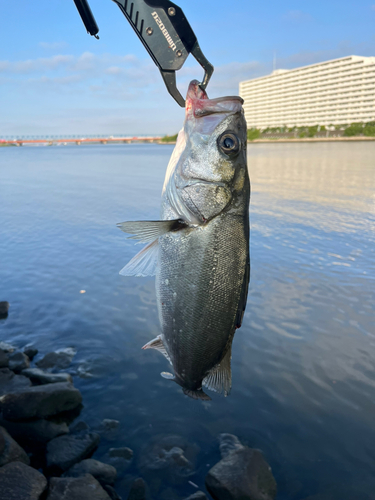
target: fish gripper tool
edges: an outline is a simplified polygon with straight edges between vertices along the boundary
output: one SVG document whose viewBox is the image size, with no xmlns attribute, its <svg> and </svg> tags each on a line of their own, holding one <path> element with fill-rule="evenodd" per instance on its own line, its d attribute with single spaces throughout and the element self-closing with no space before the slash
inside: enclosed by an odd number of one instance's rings
<svg viewBox="0 0 375 500">
<path fill-rule="evenodd" d="M 205 89 L 215 69 L 202 52 L 194 33 L 181 8 L 168 0 L 113 0 L 118 6 L 129 22 L 159 69 L 168 91 L 180 106 L 185 107 L 185 100 L 177 88 L 176 79 L 176 71 L 181 69 L 190 52 L 204 70 L 204 76 L 200 86 Z M 99 30 L 89 6 L 87 0 L 74 0 L 88 33 L 98 38 L 97 34 Z"/>
</svg>

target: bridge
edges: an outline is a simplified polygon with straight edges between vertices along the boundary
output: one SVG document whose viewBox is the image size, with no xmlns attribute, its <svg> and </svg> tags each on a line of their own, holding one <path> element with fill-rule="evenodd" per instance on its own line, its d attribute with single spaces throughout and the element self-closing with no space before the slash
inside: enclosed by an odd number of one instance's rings
<svg viewBox="0 0 375 500">
<path fill-rule="evenodd" d="M 42 138 L 29 138 L 7 139 L 0 139 L 0 144 L 5 145 L 11 145 L 20 146 L 28 144 L 33 145 L 67 145 L 72 143 L 76 145 L 98 143 L 104 144 L 119 143 L 156 143 L 160 142 L 162 138 L 161 136 L 150 137 L 116 137 L 112 136 L 106 137 L 76 137 L 72 138 L 50 137 Z"/>
</svg>

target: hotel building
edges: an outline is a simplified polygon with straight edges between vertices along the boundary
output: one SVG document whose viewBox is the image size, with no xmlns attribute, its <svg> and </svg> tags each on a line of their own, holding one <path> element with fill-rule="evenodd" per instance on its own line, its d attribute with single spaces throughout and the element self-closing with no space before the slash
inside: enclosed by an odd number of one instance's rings
<svg viewBox="0 0 375 500">
<path fill-rule="evenodd" d="M 272 74 L 240 83 L 239 90 L 240 95 L 244 100 L 245 117 L 249 128 L 253 127 L 264 129 L 268 127 L 328 125 L 349 124 L 355 122 L 364 122 L 375 121 L 375 57 L 349 56 L 342 58 L 289 70 L 275 70 Z"/>
</svg>

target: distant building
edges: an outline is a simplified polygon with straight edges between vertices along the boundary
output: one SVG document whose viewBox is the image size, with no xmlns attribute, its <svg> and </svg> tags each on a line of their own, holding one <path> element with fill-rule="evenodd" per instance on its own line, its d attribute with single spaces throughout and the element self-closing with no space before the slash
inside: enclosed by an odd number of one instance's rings
<svg viewBox="0 0 375 500">
<path fill-rule="evenodd" d="M 246 81 L 240 83 L 239 92 L 244 101 L 245 116 L 249 128 L 254 127 L 264 129 L 268 127 L 293 126 L 333 125 L 375 121 L 375 57 L 348 56 L 346 57 L 290 70 L 276 70 L 270 75 Z"/>
</svg>

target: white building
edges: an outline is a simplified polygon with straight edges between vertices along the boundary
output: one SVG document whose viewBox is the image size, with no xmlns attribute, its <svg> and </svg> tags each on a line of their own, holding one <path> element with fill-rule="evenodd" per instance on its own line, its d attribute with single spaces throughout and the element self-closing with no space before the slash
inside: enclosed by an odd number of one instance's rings
<svg viewBox="0 0 375 500">
<path fill-rule="evenodd" d="M 348 56 L 346 57 L 290 70 L 276 70 L 270 75 L 246 81 L 240 83 L 239 92 L 244 101 L 245 116 L 249 127 L 261 128 L 287 126 L 301 126 L 349 124 L 355 122 L 364 122 L 375 121 L 375 57 Z"/>
</svg>

